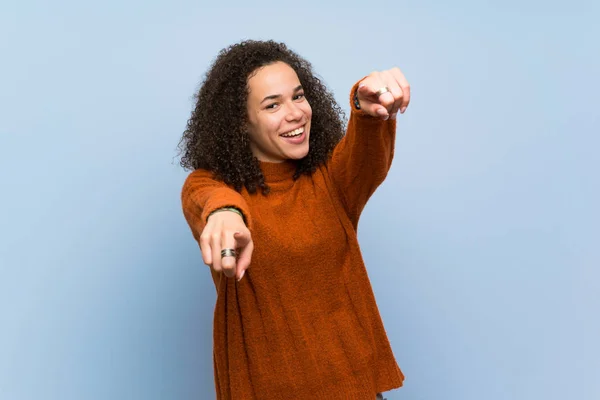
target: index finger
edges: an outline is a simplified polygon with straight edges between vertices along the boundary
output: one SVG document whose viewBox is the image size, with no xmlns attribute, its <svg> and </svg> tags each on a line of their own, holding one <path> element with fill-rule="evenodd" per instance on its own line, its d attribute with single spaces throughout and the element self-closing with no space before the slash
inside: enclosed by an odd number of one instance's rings
<svg viewBox="0 0 600 400">
<path fill-rule="evenodd" d="M 374 116 L 376 115 L 382 118 L 387 119 L 389 116 L 390 105 L 393 105 L 393 95 L 387 92 L 377 95 L 377 90 L 381 89 L 385 84 L 373 84 L 373 79 L 366 78 L 358 88 L 359 98 L 364 100 L 368 103 L 365 105 L 360 104 L 366 112 Z M 378 89 L 373 89 L 377 85 Z"/>
<path fill-rule="evenodd" d="M 221 256 L 221 267 L 224 274 L 228 277 L 234 277 L 236 270 L 236 262 L 237 260 L 235 255 L 231 255 Z M 234 232 L 223 230 L 221 238 L 221 249 L 219 249 L 219 253 L 226 250 L 236 250 L 236 241 L 234 237 Z"/>
</svg>

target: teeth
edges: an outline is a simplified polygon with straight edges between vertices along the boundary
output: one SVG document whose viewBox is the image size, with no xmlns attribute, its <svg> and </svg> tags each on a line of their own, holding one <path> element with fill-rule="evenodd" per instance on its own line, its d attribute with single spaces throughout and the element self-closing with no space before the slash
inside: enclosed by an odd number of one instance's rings
<svg viewBox="0 0 600 400">
<path fill-rule="evenodd" d="M 287 137 L 291 137 L 299 135 L 303 133 L 304 131 L 304 127 L 301 127 L 295 130 L 282 135 L 280 136 Z"/>
</svg>

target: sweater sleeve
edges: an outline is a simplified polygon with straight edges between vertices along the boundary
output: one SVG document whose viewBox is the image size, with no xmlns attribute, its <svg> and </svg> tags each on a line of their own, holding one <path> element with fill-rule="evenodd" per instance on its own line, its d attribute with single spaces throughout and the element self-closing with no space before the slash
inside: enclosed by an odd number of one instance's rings
<svg viewBox="0 0 600 400">
<path fill-rule="evenodd" d="M 181 194 L 183 213 L 195 239 L 198 241 L 201 234 L 206 224 L 208 217 L 212 211 L 224 207 L 237 207 L 242 213 L 248 229 L 252 228 L 252 221 L 248 206 L 242 195 L 224 183 L 213 178 L 212 173 L 205 170 L 199 169 L 192 172 L 187 178 L 184 183 Z"/>
<path fill-rule="evenodd" d="M 354 94 L 358 87 L 358 81 L 353 87 L 350 94 L 350 101 L 351 113 L 346 134 L 336 147 L 328 164 L 329 174 L 341 197 L 347 213 L 356 229 L 360 215 L 367 201 L 377 188 L 384 180 L 391 166 L 394 152 L 396 120 L 390 119 L 385 121 L 371 116 L 356 107 L 353 100 Z"/>
</svg>

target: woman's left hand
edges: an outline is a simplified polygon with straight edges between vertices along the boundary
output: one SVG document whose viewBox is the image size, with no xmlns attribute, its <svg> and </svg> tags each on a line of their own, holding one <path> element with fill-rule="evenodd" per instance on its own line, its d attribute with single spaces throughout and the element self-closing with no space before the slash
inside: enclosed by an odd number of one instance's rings
<svg viewBox="0 0 600 400">
<path fill-rule="evenodd" d="M 410 87 L 405 77 L 399 68 L 395 67 L 391 69 L 383 71 L 374 71 L 361 81 L 358 88 L 357 95 L 361 109 L 368 114 L 372 116 L 387 120 L 388 118 L 395 119 L 398 112 L 405 113 L 410 101 Z"/>
</svg>

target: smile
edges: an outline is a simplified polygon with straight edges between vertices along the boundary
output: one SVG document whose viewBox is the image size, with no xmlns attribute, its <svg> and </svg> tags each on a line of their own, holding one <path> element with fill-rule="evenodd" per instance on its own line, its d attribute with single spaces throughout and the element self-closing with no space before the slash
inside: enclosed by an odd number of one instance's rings
<svg viewBox="0 0 600 400">
<path fill-rule="evenodd" d="M 304 126 L 301 127 L 287 133 L 282 134 L 279 136 L 286 137 L 293 137 L 301 135 L 303 132 L 304 134 Z"/>
</svg>

